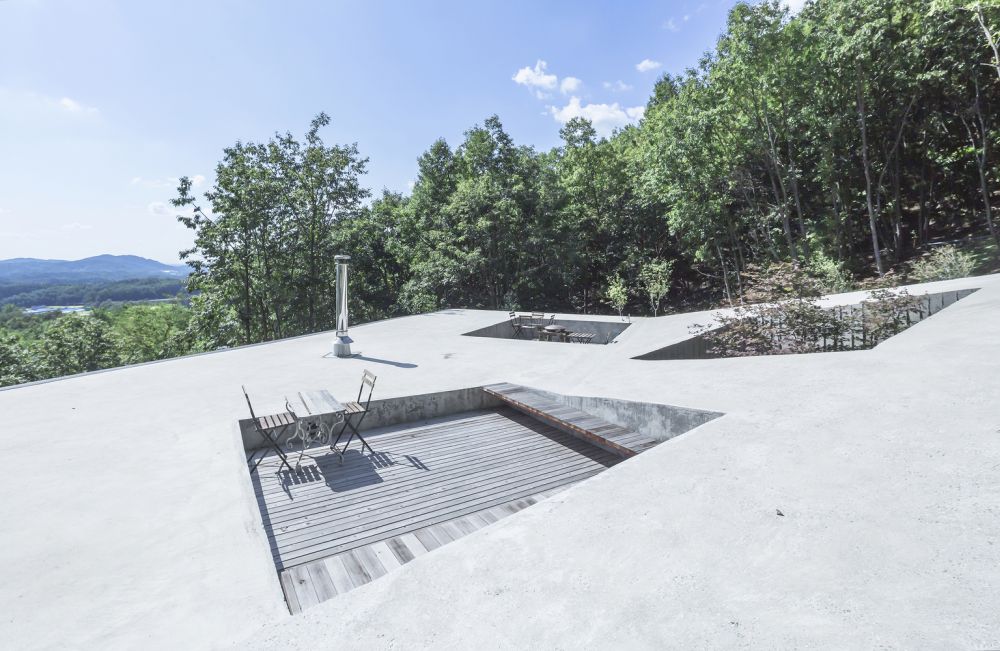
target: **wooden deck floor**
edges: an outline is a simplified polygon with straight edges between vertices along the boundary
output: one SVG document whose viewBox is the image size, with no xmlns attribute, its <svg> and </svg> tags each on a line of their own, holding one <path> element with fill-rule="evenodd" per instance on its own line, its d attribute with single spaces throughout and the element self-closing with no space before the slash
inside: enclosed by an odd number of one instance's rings
<svg viewBox="0 0 1000 651">
<path fill-rule="evenodd" d="M 251 476 L 274 560 L 292 612 L 371 580 L 426 551 L 520 509 L 562 487 L 585 479 L 622 460 L 617 456 L 506 407 L 440 419 L 418 426 L 405 426 L 367 437 L 375 452 L 362 454 L 355 444 L 341 461 L 325 447 L 306 454 L 297 472 L 279 471 L 276 457 L 266 457 Z"/>
</svg>

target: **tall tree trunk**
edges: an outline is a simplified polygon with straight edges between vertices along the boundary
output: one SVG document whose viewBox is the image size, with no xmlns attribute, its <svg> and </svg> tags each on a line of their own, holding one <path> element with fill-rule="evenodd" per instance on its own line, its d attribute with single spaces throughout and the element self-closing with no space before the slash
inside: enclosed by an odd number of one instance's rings
<svg viewBox="0 0 1000 651">
<path fill-rule="evenodd" d="M 768 170 L 776 203 L 781 217 L 783 230 L 792 261 L 797 263 L 798 257 L 794 241 L 791 230 L 790 222 L 783 195 L 780 190 L 778 181 L 774 172 L 769 168 Z"/>
<path fill-rule="evenodd" d="M 719 259 L 724 285 L 724 289 L 727 301 L 731 308 L 733 305 L 732 298 L 728 279 L 728 275 L 723 255 L 717 239 L 716 238 L 715 243 L 716 251 Z M 655 310 L 654 315 L 655 317 Z"/>
<path fill-rule="evenodd" d="M 787 106 L 782 101 L 782 110 L 786 128 L 786 147 L 788 159 L 788 168 L 789 184 L 791 188 L 797 215 L 797 219 L 800 230 L 801 240 L 801 245 L 803 253 L 806 258 L 810 257 L 810 251 L 797 177 L 798 177 L 798 171 L 792 141 L 790 130 L 787 126 L 788 122 Z"/>
<path fill-rule="evenodd" d="M 985 35 L 987 42 L 993 52 L 994 64 L 994 68 L 1000 80 L 1000 52 L 994 35 L 989 27 L 986 23 L 981 2 L 977 2 L 975 6 L 976 16 L 978 22 Z"/>
<path fill-rule="evenodd" d="M 857 78 L 856 83 L 857 98 L 856 105 L 862 144 L 861 152 L 866 184 L 866 199 L 872 242 L 873 251 L 877 269 L 879 276 L 885 276 L 879 247 L 876 217 L 872 197 L 872 182 L 868 151 L 867 133 L 864 98 L 862 85 L 860 63 L 856 69 Z"/>
<path fill-rule="evenodd" d="M 927 213 L 928 213 L 927 204 L 928 195 L 927 190 L 927 161 L 926 152 L 922 152 L 920 172 L 918 206 L 919 211 L 917 229 L 918 244 L 921 248 L 925 245 Z"/>
<path fill-rule="evenodd" d="M 978 82 L 977 89 L 976 110 L 978 121 L 979 139 L 983 141 L 981 147 L 977 142 L 977 138 L 965 115 L 960 116 L 968 135 L 969 140 L 975 154 L 979 179 L 980 192 L 984 207 L 984 216 L 991 236 L 1000 250 L 1000 239 L 993 223 L 992 216 L 990 196 L 986 171 L 987 167 L 988 141 L 989 137 L 985 127 L 985 121 L 981 114 L 978 93 Z"/>
<path fill-rule="evenodd" d="M 905 253 L 905 241 L 903 235 L 902 223 L 903 219 L 901 203 L 901 172 L 900 157 L 898 154 L 894 159 L 893 192 L 893 235 L 896 261 L 900 261 Z"/>
</svg>

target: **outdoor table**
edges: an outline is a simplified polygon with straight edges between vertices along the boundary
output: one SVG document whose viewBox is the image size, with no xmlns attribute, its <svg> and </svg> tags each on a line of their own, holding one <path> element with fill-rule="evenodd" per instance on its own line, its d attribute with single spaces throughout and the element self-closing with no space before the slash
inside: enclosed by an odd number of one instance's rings
<svg viewBox="0 0 1000 651">
<path fill-rule="evenodd" d="M 335 425 L 343 421 L 346 409 L 328 390 L 308 390 L 300 392 L 293 398 L 287 401 L 289 409 L 296 417 L 296 432 L 290 439 L 299 438 L 302 442 L 303 453 L 310 445 L 325 438 L 329 441 Z"/>
<path fill-rule="evenodd" d="M 560 341 L 566 341 L 568 330 L 563 326 L 555 324 L 544 326 L 545 339 L 550 340 L 554 337 Z"/>
</svg>

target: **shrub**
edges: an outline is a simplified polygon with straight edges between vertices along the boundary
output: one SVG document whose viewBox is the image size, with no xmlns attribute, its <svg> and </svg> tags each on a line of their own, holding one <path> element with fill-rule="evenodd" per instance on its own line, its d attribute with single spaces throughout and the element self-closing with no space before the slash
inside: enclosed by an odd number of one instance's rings
<svg viewBox="0 0 1000 651">
<path fill-rule="evenodd" d="M 929 255 L 913 263 L 909 276 L 914 280 L 921 282 L 925 282 L 966 277 L 972 274 L 975 267 L 975 260 L 972 255 L 962 251 L 953 245 L 945 245 L 937 248 Z"/>
<path fill-rule="evenodd" d="M 807 353 L 837 350 L 870 348 L 909 326 L 908 312 L 917 309 L 917 301 L 905 291 L 877 290 L 857 309 L 824 309 L 818 304 L 819 282 L 805 271 L 786 263 L 772 265 L 765 269 L 752 269 L 750 275 L 754 282 L 748 295 L 764 302 L 737 307 L 732 312 L 715 314 L 716 326 L 692 326 L 692 332 L 703 337 L 711 354 L 722 357 Z"/>
<path fill-rule="evenodd" d="M 820 251 L 816 251 L 812 256 L 808 265 L 809 272 L 820 284 L 824 294 L 834 294 L 850 291 L 853 287 L 853 279 L 850 273 L 844 270 L 841 264 L 826 255 Z"/>
</svg>

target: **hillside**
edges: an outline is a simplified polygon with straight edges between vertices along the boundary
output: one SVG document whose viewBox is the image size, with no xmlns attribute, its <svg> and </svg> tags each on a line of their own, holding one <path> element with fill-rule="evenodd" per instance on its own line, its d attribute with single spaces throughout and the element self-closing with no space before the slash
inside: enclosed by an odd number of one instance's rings
<svg viewBox="0 0 1000 651">
<path fill-rule="evenodd" d="M 29 258 L 14 258 L 0 261 L 0 282 L 8 283 L 53 284 L 103 282 L 153 278 L 174 279 L 184 279 L 190 271 L 185 265 L 170 265 L 133 255 L 111 255 L 105 254 L 72 261 Z"/>
</svg>

